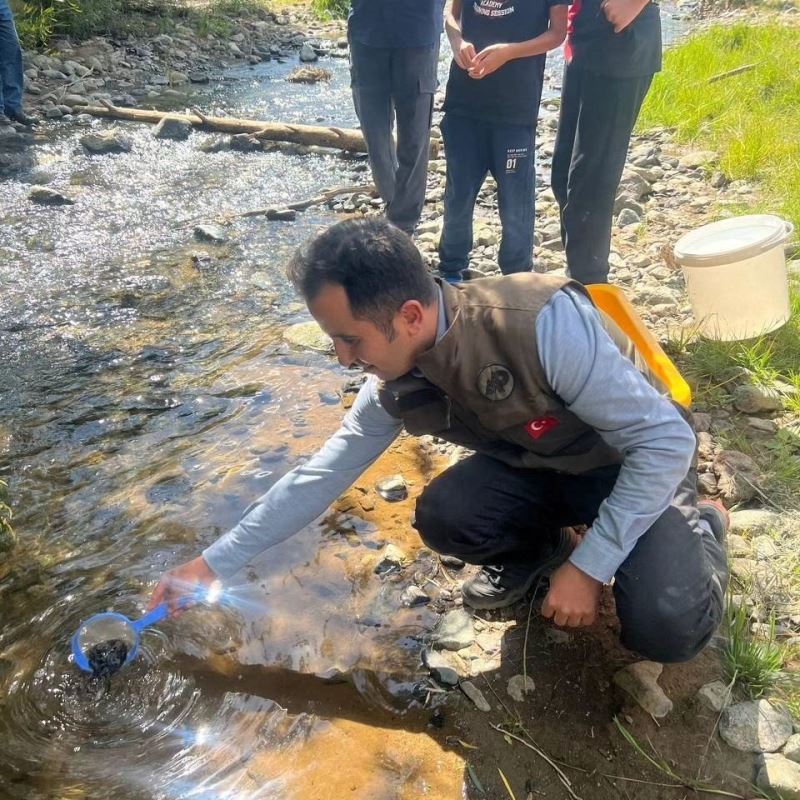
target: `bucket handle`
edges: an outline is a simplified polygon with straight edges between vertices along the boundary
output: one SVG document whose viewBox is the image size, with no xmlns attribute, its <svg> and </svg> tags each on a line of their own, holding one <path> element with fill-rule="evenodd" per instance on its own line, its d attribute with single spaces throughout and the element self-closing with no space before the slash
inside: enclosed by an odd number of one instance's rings
<svg viewBox="0 0 800 800">
<path fill-rule="evenodd" d="M 784 219 L 785 232 L 785 236 L 784 241 L 785 241 L 791 238 L 795 231 L 795 225 L 790 221 Z"/>
</svg>

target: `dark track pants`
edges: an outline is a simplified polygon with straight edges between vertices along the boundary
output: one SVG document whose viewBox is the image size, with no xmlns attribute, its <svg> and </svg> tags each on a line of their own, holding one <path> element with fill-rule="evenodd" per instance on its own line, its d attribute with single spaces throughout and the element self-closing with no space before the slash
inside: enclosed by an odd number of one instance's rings
<svg viewBox="0 0 800 800">
<path fill-rule="evenodd" d="M 516 469 L 487 456 L 475 454 L 448 469 L 431 482 L 417 502 L 415 525 L 426 545 L 440 554 L 453 555 L 473 564 L 497 564 L 534 559 L 540 547 L 563 526 L 593 523 L 603 500 L 612 492 L 619 467 L 604 468 L 585 475 L 569 475 L 546 470 Z M 621 626 L 621 641 L 626 647 L 660 663 L 689 660 L 707 644 L 721 620 L 727 575 L 726 555 L 712 534 L 700 525 L 696 504 L 696 473 L 692 470 L 677 490 L 673 503 L 641 538 L 616 573 L 613 590 Z"/>
<path fill-rule="evenodd" d="M 497 183 L 498 203 L 503 235 L 497 261 L 504 275 L 531 270 L 534 226 L 535 153 L 535 126 L 501 125 L 446 113 L 440 125 L 445 146 L 447 168 L 443 226 L 439 249 L 441 273 L 457 274 L 468 267 L 469 254 L 473 245 L 473 216 L 476 199 L 487 173 L 491 173 Z"/>
<path fill-rule="evenodd" d="M 410 235 L 419 221 L 425 197 L 430 133 L 439 45 L 420 48 L 382 48 L 370 47 L 351 40 L 351 85 L 355 108 L 367 146 L 373 178 L 379 193 L 387 205 L 387 218 Z M 397 124 L 397 144 L 392 136 L 395 117 Z"/>
<path fill-rule="evenodd" d="M 565 247 L 568 270 L 571 277 L 585 284 L 607 282 L 611 232 L 614 204 L 628 149 L 631 133 L 652 80 L 652 76 L 628 78 L 607 77 L 587 70 L 573 63 L 566 66 L 564 73 L 559 123 L 554 150 L 552 168 L 552 188 L 561 211 L 561 236 Z"/>
</svg>

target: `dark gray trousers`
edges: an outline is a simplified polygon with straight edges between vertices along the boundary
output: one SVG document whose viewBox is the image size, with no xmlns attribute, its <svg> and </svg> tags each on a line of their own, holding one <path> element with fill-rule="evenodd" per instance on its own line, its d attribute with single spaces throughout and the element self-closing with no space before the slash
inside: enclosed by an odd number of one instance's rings
<svg viewBox="0 0 800 800">
<path fill-rule="evenodd" d="M 367 146 L 373 178 L 379 193 L 387 205 L 387 216 L 390 221 L 411 234 L 419 221 L 425 197 L 430 132 L 439 44 L 421 48 L 382 48 L 370 47 L 351 40 L 351 85 L 355 108 Z M 393 131 L 395 116 L 397 124 L 397 142 L 395 146 Z"/>
<path fill-rule="evenodd" d="M 517 469 L 478 453 L 449 468 L 432 481 L 418 500 L 415 525 L 426 545 L 438 553 L 456 556 L 473 564 L 499 564 L 534 560 L 541 546 L 563 526 L 593 524 L 601 504 L 612 491 L 620 468 L 608 467 L 583 475 L 569 475 L 547 470 Z M 673 503 L 640 539 L 616 573 L 613 590 L 621 628 L 621 641 L 626 647 L 658 662 L 680 662 L 695 656 L 711 638 L 721 619 L 727 576 L 726 555 L 712 534 L 700 525 L 696 502 L 696 475 L 693 469 L 676 491 Z"/>
<path fill-rule="evenodd" d="M 562 240 L 565 248 L 569 276 L 585 284 L 608 282 L 608 263 L 614 206 L 633 128 L 653 76 L 625 78 L 609 77 L 592 72 L 573 63 L 565 67 L 559 121 L 552 163 L 552 188 L 560 208 Z"/>
</svg>

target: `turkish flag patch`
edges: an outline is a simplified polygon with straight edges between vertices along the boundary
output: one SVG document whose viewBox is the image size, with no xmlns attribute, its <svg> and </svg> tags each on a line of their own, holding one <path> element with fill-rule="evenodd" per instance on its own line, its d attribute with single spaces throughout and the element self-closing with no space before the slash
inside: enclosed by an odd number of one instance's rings
<svg viewBox="0 0 800 800">
<path fill-rule="evenodd" d="M 535 440 L 537 440 L 554 428 L 560 424 L 558 419 L 551 416 L 532 419 L 525 426 L 526 432 Z"/>
</svg>

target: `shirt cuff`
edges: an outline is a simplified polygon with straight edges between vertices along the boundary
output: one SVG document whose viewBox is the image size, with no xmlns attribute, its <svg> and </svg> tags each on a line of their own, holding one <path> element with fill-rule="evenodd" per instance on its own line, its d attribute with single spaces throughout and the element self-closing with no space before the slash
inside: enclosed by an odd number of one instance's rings
<svg viewBox="0 0 800 800">
<path fill-rule="evenodd" d="M 221 579 L 228 579 L 245 566 L 249 559 L 242 561 L 241 555 L 232 536 L 233 530 L 222 536 L 203 551 L 202 555 L 209 568 Z"/>
<path fill-rule="evenodd" d="M 569 560 L 573 565 L 591 577 L 605 584 L 610 582 L 621 564 L 628 556 L 589 529 L 581 542 L 572 553 Z"/>
</svg>

